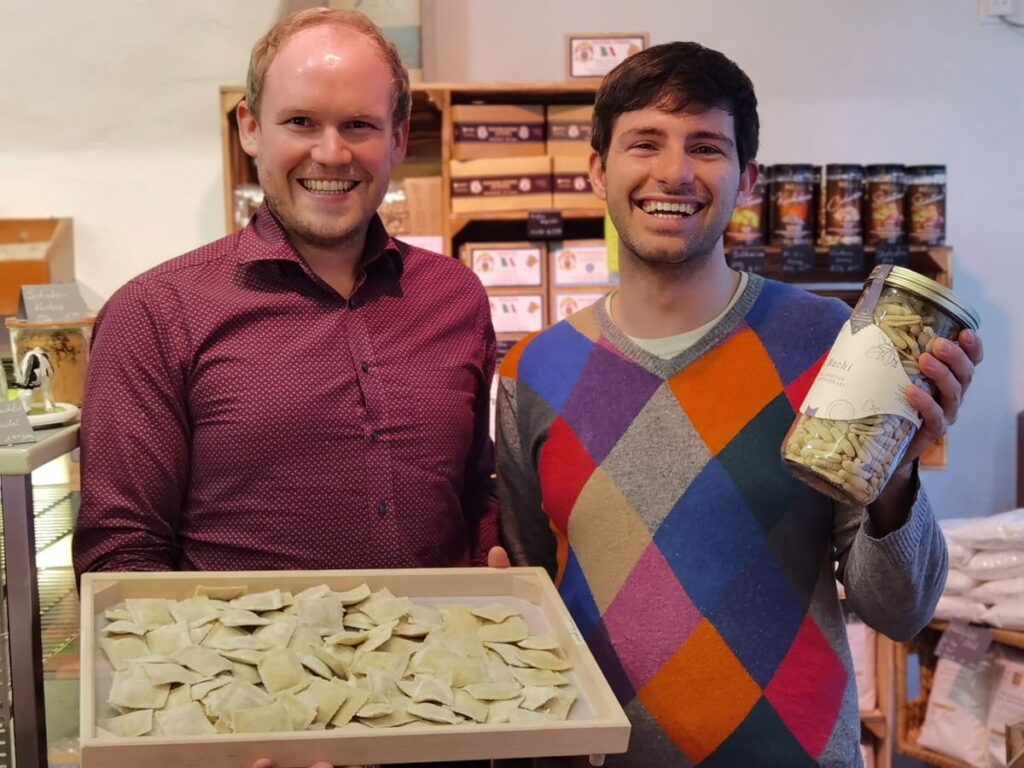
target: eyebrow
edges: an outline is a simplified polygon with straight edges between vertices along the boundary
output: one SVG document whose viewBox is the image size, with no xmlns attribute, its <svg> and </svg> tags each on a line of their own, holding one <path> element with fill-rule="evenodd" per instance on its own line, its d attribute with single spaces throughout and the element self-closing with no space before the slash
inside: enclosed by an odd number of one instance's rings
<svg viewBox="0 0 1024 768">
<path fill-rule="evenodd" d="M 718 142 L 730 147 L 734 146 L 735 142 L 725 134 L 717 131 L 704 130 L 692 133 L 687 136 L 687 141 L 694 141 L 709 140 Z M 646 137 L 665 138 L 667 135 L 665 131 L 659 128 L 651 127 L 643 127 L 629 130 L 623 134 L 623 138 L 641 138 Z"/>
</svg>

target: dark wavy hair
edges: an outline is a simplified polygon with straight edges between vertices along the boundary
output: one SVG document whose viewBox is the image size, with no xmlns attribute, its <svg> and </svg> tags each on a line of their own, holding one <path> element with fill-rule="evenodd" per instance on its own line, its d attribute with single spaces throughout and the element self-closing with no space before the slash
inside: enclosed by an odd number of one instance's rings
<svg viewBox="0 0 1024 768">
<path fill-rule="evenodd" d="M 733 116 L 738 159 L 741 170 L 756 156 L 759 140 L 759 123 L 756 98 L 751 80 L 734 62 L 719 52 L 692 42 L 672 42 L 651 47 L 627 58 L 606 76 L 597 93 L 593 119 L 592 148 L 606 160 L 615 121 L 620 114 L 653 106 L 671 113 L 682 111 L 692 104 L 723 109 Z"/>
</svg>

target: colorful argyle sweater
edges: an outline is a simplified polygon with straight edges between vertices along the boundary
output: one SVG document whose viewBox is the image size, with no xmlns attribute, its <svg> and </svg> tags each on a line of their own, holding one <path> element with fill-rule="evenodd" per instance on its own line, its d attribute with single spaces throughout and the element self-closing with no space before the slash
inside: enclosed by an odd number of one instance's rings
<svg viewBox="0 0 1024 768">
<path fill-rule="evenodd" d="M 607 765 L 664 768 L 679 766 L 848 766 L 860 764 L 857 695 L 835 578 L 843 580 L 850 607 L 872 626 L 893 637 L 909 638 L 928 620 L 945 581 L 946 548 L 920 488 L 905 525 L 883 538 L 875 538 L 864 509 L 839 506 L 791 477 L 780 462 L 780 442 L 848 311 L 840 302 L 817 297 L 793 287 L 752 276 L 735 306 L 695 346 L 668 362 L 639 349 L 611 323 L 602 301 L 514 347 L 500 370 L 498 458 L 504 537 L 515 562 L 546 566 L 558 582 L 561 595 L 633 725 L 628 753 L 609 757 Z"/>
</svg>

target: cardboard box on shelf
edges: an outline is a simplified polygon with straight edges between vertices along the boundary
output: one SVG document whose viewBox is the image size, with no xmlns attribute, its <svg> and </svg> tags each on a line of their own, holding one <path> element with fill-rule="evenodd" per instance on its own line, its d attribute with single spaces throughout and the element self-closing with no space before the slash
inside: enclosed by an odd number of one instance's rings
<svg viewBox="0 0 1024 768">
<path fill-rule="evenodd" d="M 49 219 L 0 219 L 0 316 L 17 315 L 21 285 L 35 285 L 74 281 L 73 231 L 71 218 L 53 218 Z"/>
<path fill-rule="evenodd" d="M 546 295 L 540 292 L 509 289 L 492 289 L 488 291 L 492 323 L 496 334 L 522 334 L 540 331 L 546 326 L 548 317 Z"/>
<path fill-rule="evenodd" d="M 476 273 L 485 287 L 523 287 L 542 288 L 546 286 L 546 245 L 541 242 L 514 242 L 480 243 L 469 242 L 463 245 L 460 252 L 460 259 Z"/>
<path fill-rule="evenodd" d="M 409 235 L 439 235 L 443 233 L 443 182 L 440 176 L 408 177 L 404 181 L 409 210 Z"/>
<path fill-rule="evenodd" d="M 548 105 L 547 110 L 547 154 L 554 156 L 572 156 L 589 158 L 592 151 L 591 145 L 593 105 Z"/>
<path fill-rule="evenodd" d="M 549 283 L 552 287 L 581 286 L 600 286 L 617 283 L 617 277 L 609 271 L 607 248 L 604 240 L 567 240 L 551 243 L 549 247 Z"/>
<path fill-rule="evenodd" d="M 453 105 L 451 109 L 453 124 L 453 138 L 452 157 L 456 159 L 538 156 L 545 154 L 545 122 L 543 105 Z"/>
<path fill-rule="evenodd" d="M 596 286 L 592 288 L 565 288 L 551 289 L 549 307 L 552 316 L 551 320 L 552 324 L 559 322 L 573 314 L 582 310 L 596 302 L 603 299 L 614 286 Z"/>
<path fill-rule="evenodd" d="M 472 213 L 494 211 L 548 209 L 552 208 L 551 181 L 551 160 L 548 156 L 517 158 L 495 158 L 472 160 L 452 160 L 451 167 L 452 212 L 457 213 Z"/>
<path fill-rule="evenodd" d="M 589 158 L 569 156 L 570 157 L 556 156 L 551 159 L 553 164 L 552 177 L 553 207 L 557 209 L 582 209 L 603 210 L 604 203 L 593 192 L 589 176 Z"/>
</svg>

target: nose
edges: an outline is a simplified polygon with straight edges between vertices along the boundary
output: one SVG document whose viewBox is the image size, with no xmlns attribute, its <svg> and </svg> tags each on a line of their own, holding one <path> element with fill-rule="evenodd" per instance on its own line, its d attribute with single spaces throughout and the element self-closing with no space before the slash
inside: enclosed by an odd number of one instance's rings
<svg viewBox="0 0 1024 768">
<path fill-rule="evenodd" d="M 310 152 L 311 159 L 318 164 L 332 166 L 350 164 L 353 158 L 352 152 L 344 138 L 338 130 L 331 128 L 325 128 L 318 136 Z"/>
<path fill-rule="evenodd" d="M 659 183 L 671 189 L 677 189 L 693 184 L 695 177 L 695 166 L 693 158 L 688 154 L 684 147 L 676 146 L 668 149 L 661 154 L 653 175 Z"/>
</svg>

